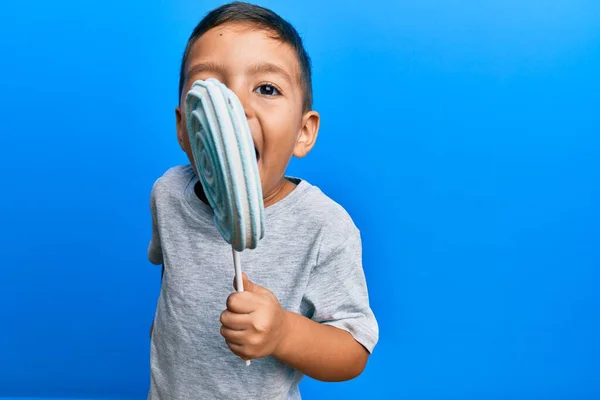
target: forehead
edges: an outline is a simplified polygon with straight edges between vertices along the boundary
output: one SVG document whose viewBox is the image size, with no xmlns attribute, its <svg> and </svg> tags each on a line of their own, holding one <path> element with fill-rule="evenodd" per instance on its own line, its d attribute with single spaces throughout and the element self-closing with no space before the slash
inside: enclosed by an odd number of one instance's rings
<svg viewBox="0 0 600 400">
<path fill-rule="evenodd" d="M 260 27 L 241 23 L 227 23 L 211 29 L 202 35 L 190 48 L 186 65 L 186 72 L 196 63 L 203 62 L 212 62 L 220 64 L 226 68 L 228 73 L 234 73 L 242 72 L 246 66 L 264 63 L 271 63 L 283 69 L 298 80 L 300 69 L 298 58 L 292 46 L 276 38 L 273 32 Z"/>
</svg>

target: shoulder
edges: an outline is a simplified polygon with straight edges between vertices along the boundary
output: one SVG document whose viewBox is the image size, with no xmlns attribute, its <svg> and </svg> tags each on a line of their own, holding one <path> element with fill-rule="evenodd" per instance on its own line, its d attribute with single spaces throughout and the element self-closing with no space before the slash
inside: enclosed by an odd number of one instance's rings
<svg viewBox="0 0 600 400">
<path fill-rule="evenodd" d="M 190 164 L 186 165 L 180 165 L 169 168 L 165 173 L 154 182 L 151 192 L 151 196 L 154 198 L 172 195 L 179 192 L 188 185 L 190 181 L 194 178 L 194 172 Z"/>
<path fill-rule="evenodd" d="M 360 243 L 360 232 L 351 216 L 342 205 L 330 197 L 322 190 L 318 187 L 306 181 L 302 181 L 300 185 L 304 186 L 305 194 L 302 202 L 298 206 L 300 207 L 299 214 L 303 216 L 312 227 L 317 230 L 320 237 L 320 244 L 319 259 L 341 247 L 345 245 L 355 245 Z"/>
<path fill-rule="evenodd" d="M 331 233 L 343 233 L 358 230 L 351 216 L 343 206 L 335 200 L 330 197 L 320 188 L 303 180 L 303 184 L 307 185 L 308 189 L 302 206 L 306 208 L 306 213 L 312 215 L 320 227 Z"/>
</svg>

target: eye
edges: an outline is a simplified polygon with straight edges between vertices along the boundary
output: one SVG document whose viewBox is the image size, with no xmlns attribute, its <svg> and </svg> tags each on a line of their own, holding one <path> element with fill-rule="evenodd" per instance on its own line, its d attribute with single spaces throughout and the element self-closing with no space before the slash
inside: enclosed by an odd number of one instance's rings
<svg viewBox="0 0 600 400">
<path fill-rule="evenodd" d="M 255 89 L 255 92 L 264 96 L 277 96 L 281 95 L 280 91 L 274 85 L 268 84 L 263 84 L 261 85 Z"/>
</svg>

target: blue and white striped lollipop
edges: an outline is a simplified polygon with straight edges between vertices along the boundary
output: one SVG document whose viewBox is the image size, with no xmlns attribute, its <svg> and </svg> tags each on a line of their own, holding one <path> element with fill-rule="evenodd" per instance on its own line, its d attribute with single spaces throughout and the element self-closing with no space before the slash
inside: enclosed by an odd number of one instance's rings
<svg viewBox="0 0 600 400">
<path fill-rule="evenodd" d="M 246 249 L 254 249 L 264 234 L 264 209 L 262 191 L 253 141 L 243 107 L 235 94 L 215 78 L 194 82 L 186 97 L 185 109 L 187 126 L 194 162 L 207 198 L 214 212 L 213 220 L 225 241 L 232 245 L 236 277 L 237 291 L 243 291 L 241 267 L 239 253 Z"/>
<path fill-rule="evenodd" d="M 198 173 L 208 200 L 215 213 L 214 220 L 221 235 L 235 250 L 254 249 L 264 234 L 264 210 L 261 186 L 254 146 L 245 113 L 239 99 L 231 90 L 214 78 L 196 81 L 188 92 L 186 100 L 186 118 L 191 147 Z"/>
</svg>

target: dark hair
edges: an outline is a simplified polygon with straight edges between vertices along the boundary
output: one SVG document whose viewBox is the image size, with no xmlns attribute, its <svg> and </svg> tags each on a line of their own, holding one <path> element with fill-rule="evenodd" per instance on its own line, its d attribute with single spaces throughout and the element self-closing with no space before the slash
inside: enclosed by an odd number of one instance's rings
<svg viewBox="0 0 600 400">
<path fill-rule="evenodd" d="M 312 107 L 312 84 L 310 59 L 303 45 L 301 37 L 292 25 L 271 10 L 255 5 L 242 2 L 234 2 L 219 7 L 208 13 L 194 29 L 188 41 L 182 58 L 180 70 L 179 93 L 180 99 L 184 86 L 186 65 L 192 45 L 206 32 L 221 25 L 234 22 L 245 23 L 270 31 L 274 38 L 290 45 L 296 53 L 300 66 L 300 80 L 303 91 L 303 111 L 309 111 Z"/>
</svg>

